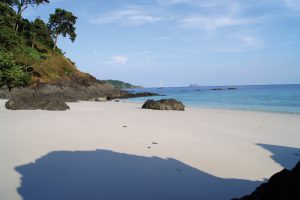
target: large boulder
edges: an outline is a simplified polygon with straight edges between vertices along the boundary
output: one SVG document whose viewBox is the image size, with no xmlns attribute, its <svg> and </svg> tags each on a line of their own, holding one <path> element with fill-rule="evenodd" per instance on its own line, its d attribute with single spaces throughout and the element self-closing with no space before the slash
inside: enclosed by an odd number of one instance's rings
<svg viewBox="0 0 300 200">
<path fill-rule="evenodd" d="M 37 91 L 26 89 L 16 95 L 12 96 L 9 101 L 7 101 L 5 105 L 7 109 L 14 110 L 45 110 L 60 111 L 64 111 L 70 109 L 68 105 L 65 103 L 63 99 L 58 96 L 49 94 L 42 93 Z"/>
<path fill-rule="evenodd" d="M 234 199 L 235 200 L 293 200 L 300 199 L 300 160 L 293 170 L 290 170 L 284 169 L 281 171 L 272 176 L 267 183 L 263 183 L 261 186 L 257 187 L 255 191 L 251 194 L 243 197 Z"/>
<path fill-rule="evenodd" d="M 174 99 L 162 99 L 160 100 L 156 100 L 158 101 L 152 100 L 148 100 L 143 104 L 142 108 L 145 109 L 163 110 L 173 110 L 184 111 L 185 105 L 184 107 L 183 103 Z"/>
</svg>

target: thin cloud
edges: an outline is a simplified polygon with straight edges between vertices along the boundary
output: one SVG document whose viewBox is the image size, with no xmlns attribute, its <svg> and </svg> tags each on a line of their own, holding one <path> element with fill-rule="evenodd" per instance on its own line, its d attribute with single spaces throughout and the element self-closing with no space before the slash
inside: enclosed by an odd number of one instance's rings
<svg viewBox="0 0 300 200">
<path fill-rule="evenodd" d="M 187 17 L 179 21 L 179 24 L 183 26 L 188 28 L 192 28 L 201 29 L 209 31 L 216 30 L 216 29 L 228 26 L 238 25 L 246 23 L 242 20 L 239 20 L 228 17 L 208 17 L 198 16 L 194 16 L 192 17 Z"/>
<path fill-rule="evenodd" d="M 159 16 L 157 16 L 151 13 L 151 11 L 141 7 L 133 6 L 129 6 L 124 9 L 110 12 L 105 14 L 101 16 L 96 17 L 90 21 L 92 22 L 90 23 L 99 24 L 120 23 L 122 24 L 136 26 L 146 24 L 154 23 L 163 20 L 163 18 Z"/>
<path fill-rule="evenodd" d="M 127 63 L 129 59 L 127 56 L 113 56 L 112 58 L 111 56 L 111 61 L 112 63 L 121 64 L 122 65 Z"/>
<path fill-rule="evenodd" d="M 250 33 L 244 33 L 239 32 L 235 33 L 232 33 L 228 36 L 224 36 L 226 43 L 219 44 L 218 46 L 214 46 L 209 49 L 213 52 L 227 53 L 242 52 L 244 52 L 250 50 L 254 50 L 259 49 L 264 47 L 264 42 L 260 36 L 256 34 Z"/>
<path fill-rule="evenodd" d="M 300 1 L 298 0 L 284 0 L 284 2 L 286 6 L 287 7 L 291 10 L 293 11 L 300 12 Z"/>
<path fill-rule="evenodd" d="M 234 1 L 230 0 L 157 0 L 157 2 L 159 5 L 166 6 L 171 6 L 181 4 L 185 4 L 194 6 L 205 7 L 211 7 L 218 6 L 226 4 L 230 4 Z"/>
</svg>

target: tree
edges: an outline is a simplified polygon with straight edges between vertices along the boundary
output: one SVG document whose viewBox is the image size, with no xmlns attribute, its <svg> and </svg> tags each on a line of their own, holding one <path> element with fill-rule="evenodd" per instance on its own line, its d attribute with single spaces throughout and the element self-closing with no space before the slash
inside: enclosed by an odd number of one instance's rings
<svg viewBox="0 0 300 200">
<path fill-rule="evenodd" d="M 58 36 L 61 35 L 65 38 L 68 34 L 70 39 L 73 43 L 75 41 L 76 35 L 75 30 L 76 30 L 75 26 L 77 18 L 77 17 L 73 15 L 74 14 L 63 9 L 57 8 L 54 14 L 51 14 L 50 17 L 48 25 L 49 30 L 50 28 L 51 34 L 51 35 L 54 41 L 53 49 L 55 52 L 57 45 Z"/>
<path fill-rule="evenodd" d="M 6 3 L 2 1 L 0 1 L 0 26 L 7 26 L 12 27 L 14 26 L 14 22 L 16 18 L 16 14 L 14 10 Z"/>
<path fill-rule="evenodd" d="M 0 50 L 11 50 L 18 46 L 20 39 L 15 33 L 14 29 L 16 17 L 16 14 L 14 10 L 5 2 L 2 1 L 4 0 L 1 0 L 0 3 Z"/>
<path fill-rule="evenodd" d="M 15 2 L 13 3 L 17 8 L 17 13 L 18 15 L 22 15 L 23 11 L 29 7 L 27 6 L 33 6 L 31 7 L 37 6 L 41 4 L 49 3 L 51 1 L 47 0 L 7 0 L 5 1 Z"/>
<path fill-rule="evenodd" d="M 48 42 L 49 37 L 51 41 L 50 35 L 46 23 L 45 25 L 44 21 L 39 18 L 38 18 L 32 23 L 31 27 L 32 39 L 32 47 L 33 49 L 37 40 L 45 44 L 45 46 Z"/>
<path fill-rule="evenodd" d="M 7 4 L 11 6 L 15 5 L 16 1 L 17 0 L 0 0 L 1 3 L 3 3 Z"/>
<path fill-rule="evenodd" d="M 22 68 L 22 67 L 16 64 L 13 55 L 2 51 L 0 51 L 0 87 L 7 86 L 9 90 L 9 92 L 12 88 L 20 86 L 27 86 L 31 78 L 30 74 L 26 73 Z"/>
<path fill-rule="evenodd" d="M 28 6 L 33 6 L 31 7 L 37 6 L 41 4 L 49 3 L 51 1 L 47 0 L 5 0 L 12 3 L 9 5 L 16 6 L 17 10 L 17 15 L 19 20 L 23 19 L 22 18 L 22 14 L 24 10 L 28 8 Z M 18 20 L 16 22 L 15 29 L 17 32 L 19 27 Z"/>
<path fill-rule="evenodd" d="M 55 11 L 55 13 L 50 15 L 48 26 L 51 31 L 52 36 L 54 40 L 54 45 L 53 49 L 55 52 L 57 44 L 58 36 L 61 35 L 64 37 L 66 37 L 68 34 L 70 39 L 73 43 L 75 41 L 76 35 L 75 30 L 76 30 L 75 26 L 77 18 L 78 17 L 74 16 L 72 12 L 69 12 L 63 9 L 57 8 Z"/>
</svg>

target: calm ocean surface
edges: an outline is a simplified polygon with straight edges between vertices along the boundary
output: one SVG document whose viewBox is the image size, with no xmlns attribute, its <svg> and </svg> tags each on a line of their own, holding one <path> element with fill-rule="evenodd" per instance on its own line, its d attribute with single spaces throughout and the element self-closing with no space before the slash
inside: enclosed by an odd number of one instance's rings
<svg viewBox="0 0 300 200">
<path fill-rule="evenodd" d="M 128 101 L 139 102 L 143 102 L 148 99 L 174 98 L 181 101 L 186 105 L 190 107 L 222 108 L 225 109 L 254 110 L 261 111 L 274 112 L 295 113 L 300 114 L 300 85 L 263 85 L 259 86 L 206 86 L 194 87 L 150 88 L 129 89 L 128 91 L 135 92 L 151 92 L 160 94 L 166 96 L 151 97 L 131 99 Z M 224 90 L 211 90 L 215 88 L 224 88 Z M 230 87 L 238 88 L 234 90 L 229 90 L 226 88 L 232 88 Z"/>
</svg>

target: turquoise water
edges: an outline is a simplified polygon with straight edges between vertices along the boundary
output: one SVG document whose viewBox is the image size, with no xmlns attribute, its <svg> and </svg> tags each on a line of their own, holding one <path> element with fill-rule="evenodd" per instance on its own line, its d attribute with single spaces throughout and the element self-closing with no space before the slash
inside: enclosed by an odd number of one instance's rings
<svg viewBox="0 0 300 200">
<path fill-rule="evenodd" d="M 233 86 L 236 90 L 228 90 L 229 86 L 214 86 L 184 87 L 148 88 L 130 89 L 127 91 L 136 92 L 151 92 L 166 96 L 147 97 L 132 99 L 128 101 L 143 102 L 148 99 L 174 98 L 181 101 L 186 105 L 190 107 L 222 108 L 227 109 L 252 110 L 274 112 L 280 112 L 300 114 L 300 85 L 262 85 L 260 86 Z M 215 88 L 224 88 L 224 90 L 211 90 Z"/>
</svg>

